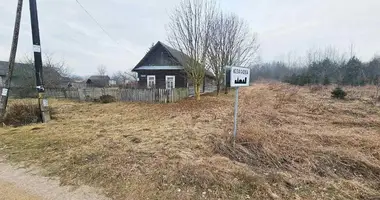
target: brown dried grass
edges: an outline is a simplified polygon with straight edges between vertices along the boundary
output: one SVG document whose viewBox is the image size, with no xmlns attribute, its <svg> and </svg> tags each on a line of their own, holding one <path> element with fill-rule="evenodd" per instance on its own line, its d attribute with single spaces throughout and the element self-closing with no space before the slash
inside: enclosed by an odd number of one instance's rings
<svg viewBox="0 0 380 200">
<path fill-rule="evenodd" d="M 235 148 L 232 146 L 231 137 L 233 118 L 233 94 L 217 96 L 206 96 L 199 102 L 190 99 L 173 104 L 114 103 L 110 104 L 82 103 L 66 101 L 53 102 L 57 115 L 52 123 L 14 128 L 5 128 L 0 130 L 0 152 L 7 155 L 10 160 L 42 166 L 48 175 L 60 177 L 63 184 L 87 184 L 103 188 L 106 194 L 115 199 L 296 199 L 377 199 L 380 195 L 380 134 L 380 109 L 365 101 L 373 93 L 372 88 L 347 88 L 351 100 L 342 101 L 330 99 L 330 88 L 312 91 L 307 87 L 295 87 L 284 84 L 273 83 L 267 84 L 262 83 L 241 90 L 240 97 L 239 130 Z"/>
<path fill-rule="evenodd" d="M 4 125 L 11 126 L 21 126 L 34 123 L 41 122 L 41 114 L 38 103 L 36 102 L 33 103 L 29 101 L 19 101 L 12 104 L 7 108 L 5 116 L 2 122 Z"/>
</svg>

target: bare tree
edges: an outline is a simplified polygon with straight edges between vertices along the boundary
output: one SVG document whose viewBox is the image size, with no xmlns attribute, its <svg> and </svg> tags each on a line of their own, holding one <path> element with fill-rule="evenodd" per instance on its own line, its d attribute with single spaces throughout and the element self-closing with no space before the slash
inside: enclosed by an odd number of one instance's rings
<svg viewBox="0 0 380 200">
<path fill-rule="evenodd" d="M 117 84 L 124 87 L 125 86 L 130 82 L 136 82 L 138 79 L 138 74 L 134 72 L 126 72 L 118 71 L 113 75 L 113 79 L 116 80 Z"/>
<path fill-rule="evenodd" d="M 210 47 L 208 53 L 207 60 L 211 70 L 215 74 L 217 83 L 217 94 L 219 94 L 225 75 L 225 66 L 245 66 L 247 67 L 252 65 L 256 57 L 256 53 L 259 47 L 255 35 L 251 32 L 247 22 L 241 19 L 235 14 L 228 14 L 220 13 L 213 18 L 211 27 L 212 35 L 210 42 Z M 226 87 L 226 94 L 228 91 Z"/>
<path fill-rule="evenodd" d="M 126 72 L 127 77 L 127 81 L 135 82 L 138 81 L 138 73 L 134 72 Z"/>
<path fill-rule="evenodd" d="M 112 77 L 112 79 L 116 81 L 117 85 L 122 86 L 124 86 L 127 77 L 125 76 L 124 72 L 120 71 L 119 71 L 115 73 L 114 73 Z"/>
<path fill-rule="evenodd" d="M 99 65 L 97 69 L 98 71 L 98 75 L 103 76 L 105 76 L 107 74 L 107 70 L 106 66 L 102 64 L 103 65 Z"/>
<path fill-rule="evenodd" d="M 70 76 L 70 70 L 63 59 L 59 60 L 54 58 L 54 54 L 50 53 L 45 53 L 43 56 L 43 72 L 44 86 L 47 88 L 53 88 L 60 87 L 63 77 L 67 77 Z M 27 67 L 19 67 L 16 72 L 17 76 L 24 78 L 23 84 L 18 86 L 23 87 L 32 87 L 35 83 L 35 76 L 34 59 L 27 54 L 21 62 L 22 63 L 27 65 Z"/>
<path fill-rule="evenodd" d="M 61 76 L 65 77 L 70 76 L 71 72 L 70 73 L 70 68 L 68 67 L 63 59 L 59 60 L 54 59 L 54 54 L 50 53 L 45 53 L 44 56 L 44 60 L 43 58 L 44 63 L 44 67 L 50 67 L 55 69 Z"/>
<path fill-rule="evenodd" d="M 171 20 L 168 26 L 168 40 L 171 45 L 183 54 L 184 66 L 183 66 L 189 79 L 191 79 L 194 88 L 196 99 L 200 101 L 200 89 L 205 77 L 207 52 L 210 45 L 210 39 L 212 35 L 211 29 L 212 21 L 216 12 L 215 3 L 210 0 L 182 0 L 179 5 L 174 10 L 171 16 Z"/>
</svg>

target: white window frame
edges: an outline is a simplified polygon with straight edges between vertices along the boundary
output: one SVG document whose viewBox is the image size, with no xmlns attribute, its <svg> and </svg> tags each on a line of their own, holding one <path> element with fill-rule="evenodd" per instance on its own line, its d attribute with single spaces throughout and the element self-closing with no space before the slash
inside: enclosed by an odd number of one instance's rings
<svg viewBox="0 0 380 200">
<path fill-rule="evenodd" d="M 173 75 L 168 75 L 166 76 L 165 77 L 165 88 L 168 89 L 174 89 L 176 87 L 175 84 L 176 83 L 175 80 L 175 76 Z M 168 78 L 173 78 L 173 88 L 168 88 L 167 82 L 168 84 Z"/>
<path fill-rule="evenodd" d="M 153 77 L 154 79 L 154 85 L 156 85 L 156 79 L 155 75 L 147 75 L 147 88 L 151 88 L 153 87 L 149 86 L 149 79 Z"/>
</svg>

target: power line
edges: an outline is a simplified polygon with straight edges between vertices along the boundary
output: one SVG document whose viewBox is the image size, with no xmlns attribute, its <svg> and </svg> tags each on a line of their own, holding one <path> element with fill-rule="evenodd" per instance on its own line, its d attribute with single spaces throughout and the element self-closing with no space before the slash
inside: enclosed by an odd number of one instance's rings
<svg viewBox="0 0 380 200">
<path fill-rule="evenodd" d="M 106 31 L 103 27 L 90 13 L 79 1 L 80 0 L 76 0 L 76 1 L 78 4 L 86 13 L 98 26 L 107 36 L 117 44 L 119 45 L 125 50 L 129 52 L 130 52 L 129 50 L 124 48 L 120 43 L 120 42 L 114 39 L 109 32 Z"/>
</svg>

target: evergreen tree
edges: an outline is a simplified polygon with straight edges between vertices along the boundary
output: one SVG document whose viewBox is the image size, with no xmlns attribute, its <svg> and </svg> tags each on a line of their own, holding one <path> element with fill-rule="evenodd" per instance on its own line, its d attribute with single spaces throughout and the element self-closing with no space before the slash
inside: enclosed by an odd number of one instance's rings
<svg viewBox="0 0 380 200">
<path fill-rule="evenodd" d="M 362 73 L 363 71 L 362 64 L 358 58 L 354 57 L 352 57 L 344 67 L 344 74 L 342 82 L 345 85 L 350 85 L 357 86 L 362 84 L 363 82 L 363 78 Z"/>
<path fill-rule="evenodd" d="M 366 73 L 365 73 L 367 77 L 369 82 L 376 85 L 378 84 L 378 78 L 380 75 L 380 58 L 376 58 L 375 56 L 375 58 L 371 60 L 368 64 L 368 67 L 366 69 Z"/>
<path fill-rule="evenodd" d="M 310 61 L 306 66 L 302 66 L 298 68 L 293 68 L 281 62 L 266 63 L 262 65 L 256 66 L 251 71 L 251 76 L 252 80 L 256 80 L 260 78 L 281 80 L 290 84 L 296 85 L 319 84 L 328 85 L 332 83 L 336 83 L 342 85 L 355 85 L 353 86 L 369 84 L 380 84 L 380 57 L 376 57 L 367 63 L 360 61 L 357 57 L 353 57 L 347 61 L 342 61 L 335 59 L 331 56 L 326 56 L 326 58 L 320 60 Z"/>
</svg>

